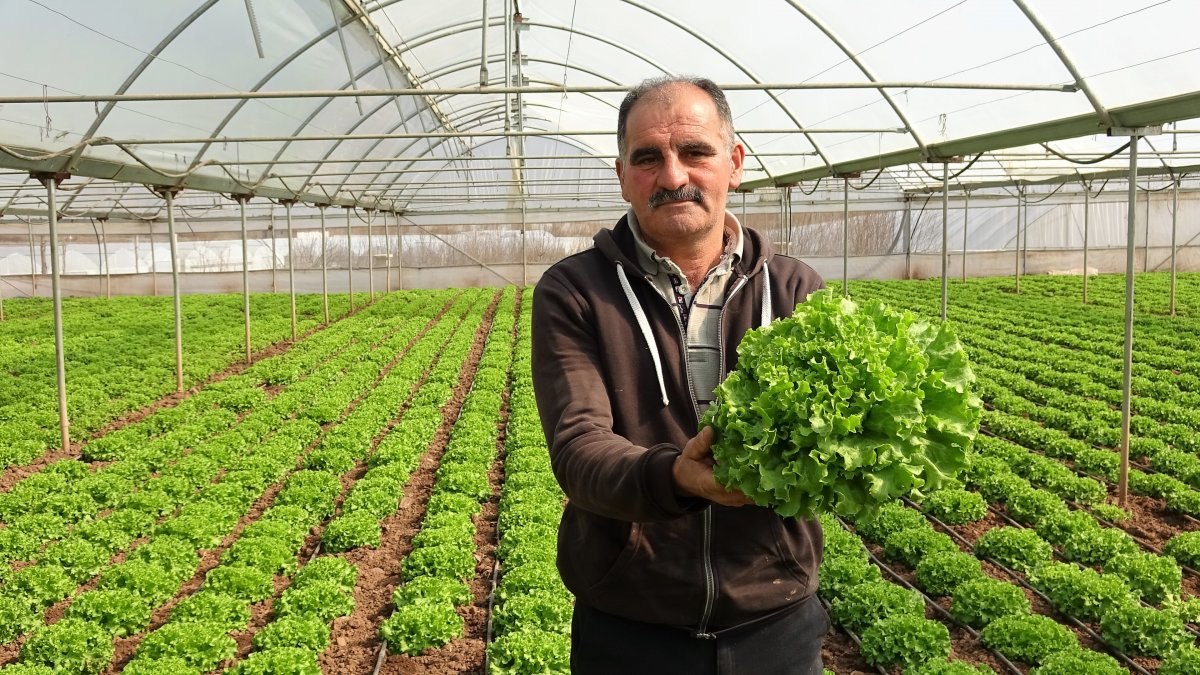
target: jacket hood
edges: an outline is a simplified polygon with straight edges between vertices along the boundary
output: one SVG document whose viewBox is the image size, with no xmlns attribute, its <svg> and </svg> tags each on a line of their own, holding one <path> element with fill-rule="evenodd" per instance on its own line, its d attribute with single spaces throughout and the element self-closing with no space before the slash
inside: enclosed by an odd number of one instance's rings
<svg viewBox="0 0 1200 675">
<path fill-rule="evenodd" d="M 642 275 L 646 274 L 637 261 L 636 244 L 632 229 L 628 222 L 628 215 L 623 215 L 612 229 L 603 228 L 593 236 L 594 246 L 611 262 L 638 271 Z M 774 255 L 767 240 L 758 232 L 741 224 L 743 243 L 743 254 L 734 268 L 738 275 L 748 277 L 755 275 Z"/>
</svg>

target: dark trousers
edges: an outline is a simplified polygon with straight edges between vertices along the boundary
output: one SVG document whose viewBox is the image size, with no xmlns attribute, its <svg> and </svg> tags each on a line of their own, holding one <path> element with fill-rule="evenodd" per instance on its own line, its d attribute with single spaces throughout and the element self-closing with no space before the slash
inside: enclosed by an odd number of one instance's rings
<svg viewBox="0 0 1200 675">
<path fill-rule="evenodd" d="M 829 617 L 814 594 L 793 610 L 746 627 L 721 634 L 715 639 L 699 639 L 680 629 L 632 621 L 601 612 L 580 603 L 576 604 L 572 622 L 571 647 L 571 673 L 577 675 L 823 675 L 821 652 L 823 639 L 829 628 Z"/>
</svg>

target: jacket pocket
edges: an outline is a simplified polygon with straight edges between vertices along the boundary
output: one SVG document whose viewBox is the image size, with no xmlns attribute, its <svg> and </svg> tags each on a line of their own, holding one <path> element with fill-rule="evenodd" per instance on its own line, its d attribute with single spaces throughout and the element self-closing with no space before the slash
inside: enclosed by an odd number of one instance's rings
<svg viewBox="0 0 1200 675">
<path fill-rule="evenodd" d="M 641 528 L 639 524 L 604 518 L 567 506 L 560 526 L 558 546 L 558 566 L 564 583 L 570 591 L 580 598 L 588 600 L 598 585 L 612 577 L 614 572 L 627 565 L 634 557 L 641 539 Z"/>
</svg>

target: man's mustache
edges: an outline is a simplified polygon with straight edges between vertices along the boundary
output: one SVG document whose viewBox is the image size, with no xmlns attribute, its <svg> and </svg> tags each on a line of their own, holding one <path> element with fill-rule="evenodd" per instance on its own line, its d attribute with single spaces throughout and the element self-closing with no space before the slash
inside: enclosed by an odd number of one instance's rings
<svg viewBox="0 0 1200 675">
<path fill-rule="evenodd" d="M 672 190 L 661 190 L 655 193 L 649 198 L 648 202 L 649 208 L 654 208 L 665 203 L 681 201 L 690 201 L 698 203 L 703 203 L 703 193 L 698 187 L 688 184 Z"/>
</svg>

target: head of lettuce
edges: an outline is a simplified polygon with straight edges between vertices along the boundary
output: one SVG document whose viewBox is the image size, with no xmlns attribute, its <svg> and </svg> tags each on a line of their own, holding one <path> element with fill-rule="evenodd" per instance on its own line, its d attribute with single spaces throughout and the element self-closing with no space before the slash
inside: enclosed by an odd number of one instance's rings
<svg viewBox="0 0 1200 675">
<path fill-rule="evenodd" d="M 845 516 L 869 516 L 882 505 L 906 494 L 918 498 L 942 485 L 966 467 L 968 452 L 978 430 L 983 405 L 971 389 L 975 379 L 962 346 L 947 324 L 926 322 L 907 312 L 895 312 L 876 300 L 861 305 L 823 289 L 798 306 L 793 316 L 748 332 L 738 346 L 738 366 L 719 386 L 703 421 L 718 431 L 712 448 L 717 481 L 739 489 L 759 505 L 773 507 L 780 515 L 810 517 L 827 512 Z"/>
</svg>

